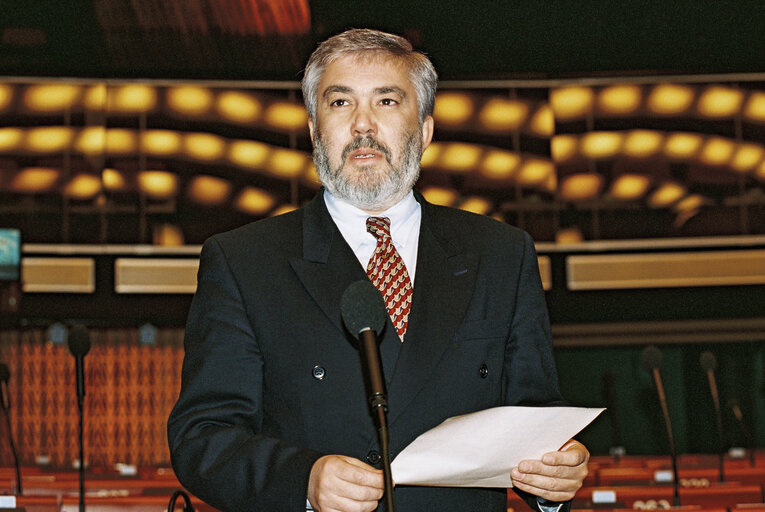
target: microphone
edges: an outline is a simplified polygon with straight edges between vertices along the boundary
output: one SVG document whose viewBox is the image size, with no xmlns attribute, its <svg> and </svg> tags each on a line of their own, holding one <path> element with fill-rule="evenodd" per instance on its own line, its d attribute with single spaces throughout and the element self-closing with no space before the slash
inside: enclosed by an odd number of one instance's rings
<svg viewBox="0 0 765 512">
<path fill-rule="evenodd" d="M 714 354 L 709 351 L 705 351 L 701 353 L 699 361 L 701 368 L 705 371 L 707 376 L 716 416 L 718 439 L 719 469 L 719 481 L 724 483 L 724 439 L 721 410 L 717 385 L 714 372 L 717 368 L 717 362 Z"/>
<path fill-rule="evenodd" d="M 13 456 L 16 478 L 16 491 L 19 496 L 23 494 L 21 477 L 20 464 L 16 448 L 12 434 L 12 427 L 10 417 L 10 398 L 8 390 L 8 384 L 10 377 L 10 371 L 8 365 L 4 363 L 0 363 L 0 398 L 2 409 L 6 419 L 6 424 L 8 433 L 9 445 Z"/>
<path fill-rule="evenodd" d="M 660 350 L 654 346 L 649 346 L 644 349 L 641 356 L 643 367 L 652 374 L 654 382 L 656 386 L 662 412 L 664 419 L 668 437 L 673 473 L 673 505 L 680 506 L 679 489 L 679 482 L 677 464 L 677 457 L 675 447 L 674 438 L 665 394 L 660 371 L 663 361 L 663 356 Z"/>
<path fill-rule="evenodd" d="M 75 357 L 77 392 L 78 406 L 82 411 L 85 393 L 84 368 L 84 357 L 89 351 L 91 346 L 89 333 L 87 328 L 82 325 L 76 325 L 71 329 L 68 339 L 68 347 L 71 354 Z"/>
<path fill-rule="evenodd" d="M 84 356 L 89 352 L 91 345 L 89 332 L 85 326 L 81 325 L 75 325 L 69 333 L 68 342 L 68 347 L 71 353 L 75 358 L 75 366 L 77 386 L 77 397 L 79 416 L 79 512 L 85 512 L 85 490 L 84 481 L 85 477 L 84 472 L 85 463 L 84 448 L 84 401 L 85 391 L 84 368 Z"/>
<path fill-rule="evenodd" d="M 728 401 L 728 405 L 731 409 L 733 414 L 736 419 L 740 429 L 744 436 L 747 444 L 747 448 L 749 452 L 750 460 L 750 466 L 754 467 L 756 464 L 756 460 L 753 437 L 749 431 L 744 421 L 742 411 L 738 399 L 732 396 Z"/>
<path fill-rule="evenodd" d="M 387 319 L 387 312 L 380 292 L 367 278 L 350 284 L 343 293 L 341 300 L 341 315 L 346 328 L 359 342 L 363 368 L 366 376 L 369 402 L 378 432 L 383 465 L 386 507 L 387 512 L 394 512 L 393 485 L 390 464 L 390 454 L 387 421 L 387 396 L 378 346 L 377 337 L 384 327 Z"/>
</svg>

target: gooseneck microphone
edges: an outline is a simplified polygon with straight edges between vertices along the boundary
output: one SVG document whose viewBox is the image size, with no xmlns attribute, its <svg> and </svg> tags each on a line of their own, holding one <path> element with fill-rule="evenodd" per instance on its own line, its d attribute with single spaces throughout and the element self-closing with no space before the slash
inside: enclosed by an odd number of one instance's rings
<svg viewBox="0 0 765 512">
<path fill-rule="evenodd" d="M 642 351 L 642 363 L 644 368 L 651 373 L 656 387 L 667 432 L 673 473 L 673 505 L 680 506 L 679 489 L 679 482 L 677 464 L 677 458 L 672 427 L 660 371 L 663 361 L 663 357 L 661 352 L 656 346 L 649 346 Z"/>
<path fill-rule="evenodd" d="M 85 326 L 81 325 L 76 325 L 70 330 L 68 338 L 68 347 L 75 360 L 77 399 L 79 415 L 79 498 L 79 512 L 85 512 L 85 507 L 84 470 L 85 466 L 84 445 L 84 402 L 85 390 L 84 367 L 84 356 L 89 352 L 91 345 L 89 332 Z"/>
<path fill-rule="evenodd" d="M 735 396 L 728 399 L 728 405 L 732 412 L 746 441 L 747 450 L 749 453 L 749 462 L 751 467 L 755 467 L 756 463 L 756 458 L 754 442 L 751 434 L 744 421 L 743 414 L 740 406 L 739 401 Z"/>
<path fill-rule="evenodd" d="M 718 389 L 714 373 L 717 368 L 717 362 L 715 357 L 709 350 L 701 353 L 699 361 L 701 367 L 706 373 L 708 380 L 711 395 L 715 411 L 716 417 L 718 440 L 719 474 L 719 481 L 724 483 L 724 439 L 721 410 Z"/>
<path fill-rule="evenodd" d="M 341 300 L 341 315 L 346 328 L 359 342 L 363 370 L 365 375 L 369 402 L 374 420 L 377 427 L 383 465 L 386 507 L 387 512 L 394 512 L 393 485 L 390 464 L 390 453 L 387 420 L 387 395 L 377 340 L 377 336 L 386 324 L 387 312 L 380 292 L 367 278 L 350 284 L 343 293 Z"/>
<path fill-rule="evenodd" d="M 8 384 L 10 377 L 10 371 L 8 365 L 4 363 L 0 363 L 0 398 L 2 410 L 6 419 L 6 424 L 8 433 L 9 445 L 13 456 L 16 478 L 16 494 L 23 495 L 20 466 L 17 452 L 12 433 L 12 428 L 10 416 L 10 397 L 8 389 Z"/>
</svg>

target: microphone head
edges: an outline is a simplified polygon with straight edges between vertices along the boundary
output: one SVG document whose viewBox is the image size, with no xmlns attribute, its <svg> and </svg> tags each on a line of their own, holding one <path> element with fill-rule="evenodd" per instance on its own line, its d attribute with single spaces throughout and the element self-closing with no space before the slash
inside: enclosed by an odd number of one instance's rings
<svg viewBox="0 0 765 512">
<path fill-rule="evenodd" d="M 662 365 L 663 361 L 663 356 L 660 350 L 656 347 L 652 345 L 653 346 L 646 347 L 642 352 L 641 357 L 643 366 L 647 371 L 651 372 L 655 369 L 660 369 Z"/>
<path fill-rule="evenodd" d="M 0 363 L 0 382 L 8 382 L 10 377 L 10 373 L 8 365 L 4 363 Z"/>
<path fill-rule="evenodd" d="M 717 362 L 714 354 L 709 351 L 706 351 L 700 354 L 700 364 L 703 370 L 707 372 L 717 370 Z"/>
<path fill-rule="evenodd" d="M 379 334 L 384 327 L 387 317 L 387 313 L 381 293 L 370 280 L 364 279 L 350 284 L 343 293 L 341 300 L 341 313 L 343 321 L 348 330 L 358 339 L 362 331 L 369 329 Z"/>
<path fill-rule="evenodd" d="M 68 347 L 72 355 L 76 357 L 84 357 L 89 352 L 91 345 L 89 332 L 85 326 L 81 325 L 76 325 L 69 331 L 68 342 Z"/>
</svg>

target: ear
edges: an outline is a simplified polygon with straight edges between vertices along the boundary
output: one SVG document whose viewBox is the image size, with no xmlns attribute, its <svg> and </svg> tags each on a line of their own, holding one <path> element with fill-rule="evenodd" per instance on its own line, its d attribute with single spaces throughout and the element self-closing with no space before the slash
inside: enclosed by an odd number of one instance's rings
<svg viewBox="0 0 765 512">
<path fill-rule="evenodd" d="M 312 144 L 314 140 L 314 126 L 313 121 L 312 121 L 309 116 L 308 123 L 309 133 Z"/>
<path fill-rule="evenodd" d="M 427 116 L 424 120 L 422 126 L 422 151 L 424 152 L 427 147 L 428 147 L 432 140 L 434 129 L 434 121 L 432 116 Z"/>
</svg>

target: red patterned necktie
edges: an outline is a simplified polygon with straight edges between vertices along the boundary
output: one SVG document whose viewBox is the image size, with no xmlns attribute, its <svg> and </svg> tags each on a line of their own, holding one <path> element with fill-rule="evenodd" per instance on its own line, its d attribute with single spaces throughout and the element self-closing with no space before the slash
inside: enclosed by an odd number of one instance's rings
<svg viewBox="0 0 765 512">
<path fill-rule="evenodd" d="M 367 273 L 372 282 L 380 291 L 384 299 L 388 313 L 402 342 L 407 328 L 409 312 L 411 307 L 412 287 L 408 272 L 403 260 L 393 244 L 390 233 L 390 219 L 386 217 L 369 217 L 366 222 L 367 230 L 377 238 L 377 244 L 374 252 L 367 266 Z"/>
</svg>

